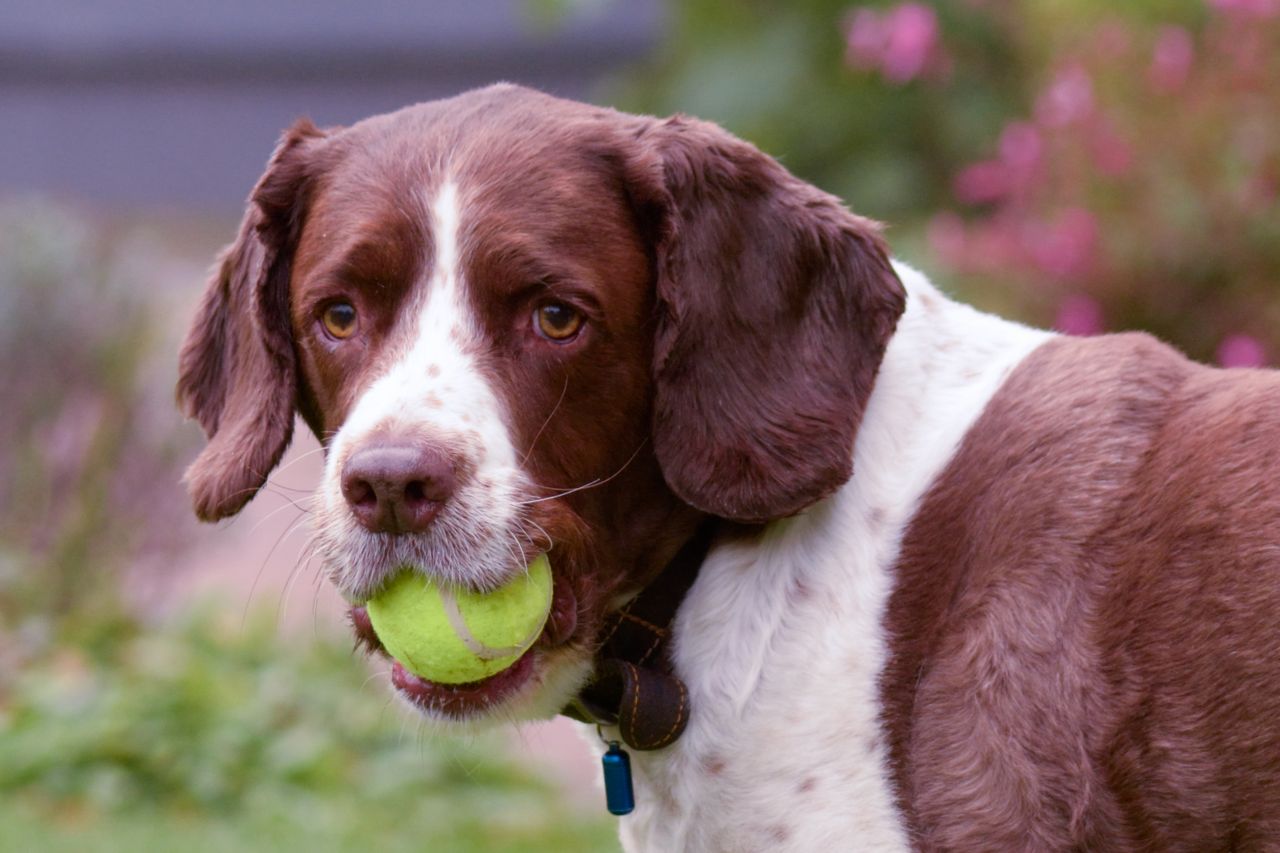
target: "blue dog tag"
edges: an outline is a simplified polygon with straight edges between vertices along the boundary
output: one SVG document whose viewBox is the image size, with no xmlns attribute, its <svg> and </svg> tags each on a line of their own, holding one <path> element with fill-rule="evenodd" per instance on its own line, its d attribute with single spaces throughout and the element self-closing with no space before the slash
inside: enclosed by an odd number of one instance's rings
<svg viewBox="0 0 1280 853">
<path fill-rule="evenodd" d="M 634 810 L 635 802 L 629 754 L 621 749 L 617 741 L 610 741 L 608 750 L 602 757 L 602 761 L 607 808 L 610 813 L 620 816 L 629 814 Z"/>
</svg>

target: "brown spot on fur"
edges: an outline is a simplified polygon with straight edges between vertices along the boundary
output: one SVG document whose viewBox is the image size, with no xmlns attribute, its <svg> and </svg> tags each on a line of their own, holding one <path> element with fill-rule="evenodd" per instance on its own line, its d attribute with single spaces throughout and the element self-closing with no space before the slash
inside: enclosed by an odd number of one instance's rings
<svg viewBox="0 0 1280 853">
<path fill-rule="evenodd" d="M 782 844 L 789 840 L 791 836 L 791 828 L 782 824 L 774 824 L 768 828 L 767 835 L 770 841 L 776 844 Z"/>
<path fill-rule="evenodd" d="M 797 792 L 803 794 L 808 793 L 814 790 L 816 786 L 816 779 L 812 776 L 805 776 L 799 783 L 796 788 Z"/>
<path fill-rule="evenodd" d="M 990 402 L 924 500 L 905 536 L 887 616 L 891 655 L 881 684 L 899 803 L 925 849 L 1229 849 L 1234 838 L 1259 847 L 1280 834 L 1280 637 L 1273 624 L 1280 607 L 1280 560 L 1274 540 L 1280 497 L 1280 375 L 1199 367 L 1144 335 L 1052 340 L 1028 357 Z"/>
<path fill-rule="evenodd" d="M 702 764 L 704 770 L 708 775 L 713 777 L 721 775 L 724 771 L 726 766 L 725 762 L 719 755 L 710 755 L 703 759 Z"/>
</svg>

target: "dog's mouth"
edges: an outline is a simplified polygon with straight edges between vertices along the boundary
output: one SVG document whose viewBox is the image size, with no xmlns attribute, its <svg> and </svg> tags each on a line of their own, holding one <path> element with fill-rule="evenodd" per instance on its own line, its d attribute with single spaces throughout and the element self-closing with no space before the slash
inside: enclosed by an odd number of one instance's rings
<svg viewBox="0 0 1280 853">
<path fill-rule="evenodd" d="M 506 669 L 478 681 L 460 684 L 448 684 L 430 681 L 411 672 L 389 654 L 378 637 L 365 607 L 361 605 L 352 606 L 348 615 L 358 643 L 370 652 L 379 654 L 392 662 L 391 681 L 396 690 L 415 707 L 429 715 L 456 721 L 474 720 L 537 689 L 539 677 L 556 649 L 568 645 L 575 637 L 578 626 L 578 601 L 569 584 L 558 580 L 554 583 L 551 610 L 541 633 L 533 645 Z"/>
</svg>

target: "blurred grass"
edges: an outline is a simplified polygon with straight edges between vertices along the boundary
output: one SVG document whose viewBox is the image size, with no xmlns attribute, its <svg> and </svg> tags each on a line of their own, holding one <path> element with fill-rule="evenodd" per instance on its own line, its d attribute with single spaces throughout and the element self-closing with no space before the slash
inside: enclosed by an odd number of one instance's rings
<svg viewBox="0 0 1280 853">
<path fill-rule="evenodd" d="M 91 850 L 276 851 L 579 851 L 616 849 L 616 823 L 604 813 L 584 815 L 569 808 L 559 790 L 503 757 L 503 740 L 431 738 L 391 702 L 387 691 L 344 645 L 308 635 L 286 643 L 276 638 L 271 617 L 256 618 L 242 628 L 229 607 L 211 609 L 164 628 L 147 630 L 124 624 L 91 647 L 64 646 L 29 664 L 0 690 L 0 850 Z"/>
</svg>

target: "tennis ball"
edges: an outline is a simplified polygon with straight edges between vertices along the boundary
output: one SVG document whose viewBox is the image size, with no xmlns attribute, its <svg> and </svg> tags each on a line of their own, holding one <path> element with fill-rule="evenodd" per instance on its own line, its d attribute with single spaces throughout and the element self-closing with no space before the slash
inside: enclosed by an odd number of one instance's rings
<svg viewBox="0 0 1280 853">
<path fill-rule="evenodd" d="M 406 569 L 365 605 L 375 632 L 388 653 L 414 674 L 429 681 L 446 684 L 472 683 L 496 674 L 513 664 L 538 638 L 549 614 L 552 597 L 552 577 L 545 553 L 532 562 L 525 573 L 490 593 L 477 593 L 440 586 L 420 572 Z"/>
</svg>

